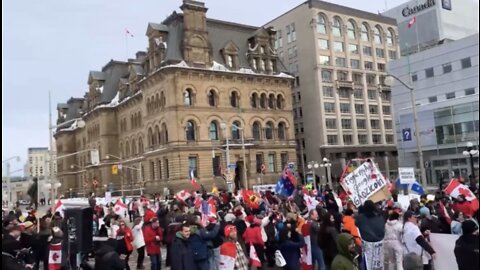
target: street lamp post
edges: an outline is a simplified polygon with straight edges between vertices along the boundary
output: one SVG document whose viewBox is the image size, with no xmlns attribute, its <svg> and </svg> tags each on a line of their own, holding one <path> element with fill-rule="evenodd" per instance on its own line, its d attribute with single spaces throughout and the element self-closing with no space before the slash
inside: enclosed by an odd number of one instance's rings
<svg viewBox="0 0 480 270">
<path fill-rule="evenodd" d="M 421 175 L 421 183 L 425 188 L 427 183 L 426 172 L 424 166 L 424 160 L 423 153 L 420 140 L 420 130 L 418 124 L 418 118 L 415 99 L 414 87 L 407 84 L 394 75 L 388 74 L 385 78 L 384 83 L 389 86 L 393 86 L 393 81 L 395 80 L 399 82 L 408 89 L 410 90 L 410 96 L 413 114 L 415 131 L 415 138 L 417 150 L 419 157 L 419 164 Z M 409 71 L 408 75 L 410 79 L 411 84 L 411 74 Z"/>
<path fill-rule="evenodd" d="M 230 166 L 229 168 L 230 163 L 229 146 L 229 142 L 228 131 L 226 131 L 227 125 L 226 123 L 221 123 L 221 128 L 225 131 L 226 139 L 226 155 L 227 171 L 227 185 L 229 192 L 233 192 L 233 187 L 231 183 L 231 180 L 228 179 L 229 176 L 230 178 Z"/>
<path fill-rule="evenodd" d="M 463 151 L 463 155 L 467 157 L 469 157 L 470 166 L 471 174 L 470 181 L 470 185 L 475 178 L 475 173 L 474 162 L 473 157 L 478 155 L 479 153 L 479 151 L 474 149 L 474 146 L 472 142 L 467 142 L 467 147 L 465 151 Z"/>
<path fill-rule="evenodd" d="M 20 157 L 18 156 L 13 156 L 15 157 L 11 157 L 2 161 L 2 165 L 4 162 L 6 165 L 6 173 L 7 181 L 8 199 L 8 203 L 12 203 L 13 206 L 12 198 L 10 173 L 11 168 L 10 167 L 10 161 L 15 159 L 18 162 L 20 162 Z M 37 187 L 38 189 L 38 185 L 37 183 Z"/>
<path fill-rule="evenodd" d="M 315 169 L 319 168 L 319 165 L 317 161 L 311 161 L 309 162 L 308 163 L 307 168 L 312 171 L 313 175 L 314 189 L 314 190 L 318 190 L 316 178 Z"/>
<path fill-rule="evenodd" d="M 329 171 L 332 165 L 329 159 L 325 157 L 322 160 L 323 163 L 319 165 L 325 168 L 326 179 L 328 184 L 330 188 L 334 188 L 332 187 L 331 176 L 331 175 Z"/>
</svg>

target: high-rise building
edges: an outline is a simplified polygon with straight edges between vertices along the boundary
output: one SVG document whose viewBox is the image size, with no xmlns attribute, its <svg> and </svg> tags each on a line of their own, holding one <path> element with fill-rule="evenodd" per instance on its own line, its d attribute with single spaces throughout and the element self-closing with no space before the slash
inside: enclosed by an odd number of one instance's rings
<svg viewBox="0 0 480 270">
<path fill-rule="evenodd" d="M 50 168 L 52 168 L 52 175 L 55 176 L 57 172 L 56 157 L 56 153 L 49 154 L 49 151 L 47 147 L 32 147 L 28 149 L 27 165 L 28 167 L 26 176 L 31 178 L 34 177 L 42 178 L 50 176 Z M 53 159 L 53 164 L 49 164 L 52 157 Z"/>
<path fill-rule="evenodd" d="M 387 177 L 396 174 L 397 166 L 397 154 L 395 144 L 394 126 L 391 105 L 391 90 L 387 87 L 381 87 L 386 74 L 385 70 L 387 62 L 399 58 L 398 33 L 395 20 L 390 18 L 322 1 L 309 0 L 267 23 L 264 27 L 272 27 L 276 30 L 275 48 L 281 60 L 295 77 L 295 83 L 292 95 L 294 118 L 294 126 L 298 149 L 298 159 L 304 170 L 308 162 L 315 161 L 321 163 L 325 156 L 332 164 L 332 177 L 337 180 L 341 175 L 347 160 L 365 157 L 374 157 L 381 170 Z M 322 170 L 320 174 L 325 182 L 327 173 Z"/>
<path fill-rule="evenodd" d="M 442 43 L 460 39 L 478 33 L 479 29 L 479 11 L 478 2 L 471 0 L 412 0 L 386 11 L 382 13 L 382 15 L 396 19 L 398 26 L 398 31 L 400 39 L 399 45 L 401 50 L 401 55 L 410 54 L 419 50 L 424 50 Z"/>
<path fill-rule="evenodd" d="M 135 59 L 131 59 L 127 62 L 111 61 L 99 71 L 90 71 L 88 78 L 89 91 L 81 98 L 72 98 L 65 104 L 58 104 L 59 123 L 55 136 L 59 155 L 72 154 L 58 161 L 58 178 L 62 184 L 61 193 L 73 188 L 75 192 L 90 191 L 93 181 L 97 182 L 96 191 L 100 193 L 107 189 L 117 192 L 123 190 L 130 194 L 145 186 L 147 193 L 161 192 L 166 188 L 175 191 L 190 187 L 191 176 L 207 188 L 214 184 L 225 188 L 225 179 L 234 183 L 237 188 L 252 186 L 263 179 L 264 183 L 274 183 L 287 163 L 295 159 L 295 143 L 293 129 L 291 90 L 293 78 L 285 73 L 274 47 L 275 31 L 268 28 L 250 26 L 207 18 L 207 9 L 202 2 L 183 0 L 182 13 L 174 12 L 160 24 L 149 23 L 146 32 L 148 43 L 147 52 L 138 52 Z M 92 164 L 89 149 L 98 149 L 101 164 Z M 235 175 L 225 173 L 227 161 Z M 85 128 L 77 128 L 80 119 L 86 123 Z"/>
</svg>

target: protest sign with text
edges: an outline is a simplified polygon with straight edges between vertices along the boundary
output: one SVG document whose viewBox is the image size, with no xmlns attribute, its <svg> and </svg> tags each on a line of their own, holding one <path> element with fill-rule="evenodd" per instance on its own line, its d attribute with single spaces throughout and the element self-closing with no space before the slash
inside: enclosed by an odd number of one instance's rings
<svg viewBox="0 0 480 270">
<path fill-rule="evenodd" d="M 387 185 L 387 182 L 383 176 L 379 171 L 373 162 L 367 161 L 357 168 L 351 173 L 346 176 L 341 183 L 343 188 L 346 190 L 350 198 L 356 207 L 360 206 L 374 194 Z"/>
</svg>

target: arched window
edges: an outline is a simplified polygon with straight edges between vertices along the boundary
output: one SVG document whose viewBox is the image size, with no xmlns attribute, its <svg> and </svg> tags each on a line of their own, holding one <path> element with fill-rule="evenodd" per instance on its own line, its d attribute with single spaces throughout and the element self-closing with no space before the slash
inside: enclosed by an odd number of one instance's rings
<svg viewBox="0 0 480 270">
<path fill-rule="evenodd" d="M 326 20 L 324 16 L 320 14 L 318 14 L 317 17 L 317 32 L 322 34 L 326 34 L 327 33 Z"/>
<path fill-rule="evenodd" d="M 236 121 L 235 121 L 231 127 L 232 139 L 234 140 L 238 140 L 242 137 L 240 135 L 241 129 L 240 131 L 241 126 L 240 122 Z M 236 127 L 240 127 L 238 128 Z"/>
<path fill-rule="evenodd" d="M 394 33 L 392 29 L 388 29 L 387 34 L 387 44 L 389 45 L 393 45 L 394 43 L 393 41 Z"/>
<path fill-rule="evenodd" d="M 370 40 L 369 35 L 368 25 L 365 23 L 363 23 L 361 27 L 361 37 L 362 41 L 368 42 Z"/>
<path fill-rule="evenodd" d="M 123 143 L 121 143 L 119 144 L 120 154 L 120 158 L 124 159 L 122 158 L 124 158 L 124 154 Z"/>
<path fill-rule="evenodd" d="M 231 94 L 230 98 L 231 106 L 236 108 L 239 107 L 239 97 L 237 92 L 235 91 L 234 90 Z"/>
<path fill-rule="evenodd" d="M 337 37 L 341 37 L 342 33 L 342 31 L 341 29 L 342 25 L 340 19 L 337 17 L 336 16 L 333 20 L 332 34 Z"/>
<path fill-rule="evenodd" d="M 356 38 L 356 34 L 355 25 L 353 21 L 351 20 L 350 19 L 347 23 L 347 34 L 349 39 L 351 39 L 355 40 Z"/>
<path fill-rule="evenodd" d="M 143 139 L 141 136 L 138 141 L 138 150 L 140 154 L 144 153 Z"/>
<path fill-rule="evenodd" d="M 252 128 L 252 135 L 255 140 L 260 140 L 261 138 L 260 132 L 261 130 L 261 126 L 259 122 L 254 122 Z"/>
<path fill-rule="evenodd" d="M 133 139 L 131 143 L 131 152 L 132 156 L 136 156 L 137 155 L 136 144 L 135 140 Z"/>
<path fill-rule="evenodd" d="M 261 93 L 260 100 L 260 106 L 262 109 L 266 109 L 267 101 L 267 97 L 265 93 L 263 93 L 262 95 Z"/>
<path fill-rule="evenodd" d="M 284 105 L 284 101 L 283 96 L 279 94 L 278 96 L 277 94 L 277 99 L 276 101 L 277 105 L 277 109 L 283 109 Z"/>
<path fill-rule="evenodd" d="M 157 145 L 162 143 L 161 133 L 159 127 L 160 126 L 156 126 L 155 128 L 154 139 L 154 145 Z"/>
<path fill-rule="evenodd" d="M 265 130 L 265 136 L 267 140 L 272 140 L 273 138 L 273 132 L 274 126 L 272 122 L 267 122 Z"/>
<path fill-rule="evenodd" d="M 152 128 L 149 128 L 148 131 L 148 143 L 149 147 L 150 147 L 154 145 L 154 137 Z"/>
<path fill-rule="evenodd" d="M 213 121 L 210 123 L 209 130 L 209 138 L 212 140 L 218 140 L 218 127 L 217 122 Z"/>
<path fill-rule="evenodd" d="M 186 124 L 185 130 L 186 132 L 186 137 L 187 141 L 195 141 L 195 126 L 194 122 L 190 120 Z"/>
<path fill-rule="evenodd" d="M 157 93 L 155 97 L 155 109 L 159 109 L 160 107 L 160 97 L 158 93 Z"/>
<path fill-rule="evenodd" d="M 209 106 L 214 107 L 217 105 L 216 102 L 216 92 L 214 90 L 210 90 L 208 94 L 208 100 Z"/>
<path fill-rule="evenodd" d="M 374 29 L 374 40 L 376 44 L 382 44 L 382 40 L 381 35 L 382 31 L 380 27 L 381 26 L 376 26 Z"/>
<path fill-rule="evenodd" d="M 253 108 L 257 108 L 258 104 L 258 97 L 257 93 L 253 93 L 251 97 L 251 107 Z"/>
<path fill-rule="evenodd" d="M 185 90 L 184 95 L 184 105 L 190 106 L 193 105 L 193 97 L 192 90 L 189 88 Z"/>
<path fill-rule="evenodd" d="M 165 107 L 166 103 L 166 100 L 164 92 L 161 92 L 160 97 L 160 103 L 162 108 Z"/>
<path fill-rule="evenodd" d="M 163 135 L 164 143 L 165 144 L 169 143 L 168 142 L 168 130 L 166 124 L 167 123 L 163 123 L 161 129 Z"/>
<path fill-rule="evenodd" d="M 284 122 L 280 122 L 278 125 L 278 139 L 283 140 L 285 140 L 286 129 L 285 124 Z"/>
<path fill-rule="evenodd" d="M 270 94 L 268 100 L 268 105 L 269 109 L 274 109 L 275 107 L 275 96 L 274 94 Z"/>
<path fill-rule="evenodd" d="M 130 146 L 128 141 L 126 141 L 125 146 L 125 156 L 126 158 L 130 157 Z"/>
</svg>

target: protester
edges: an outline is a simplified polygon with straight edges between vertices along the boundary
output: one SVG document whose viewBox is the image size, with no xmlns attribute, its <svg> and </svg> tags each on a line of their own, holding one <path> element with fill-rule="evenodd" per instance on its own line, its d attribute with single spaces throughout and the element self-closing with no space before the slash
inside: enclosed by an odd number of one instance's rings
<svg viewBox="0 0 480 270">
<path fill-rule="evenodd" d="M 467 220 L 462 223 L 462 228 L 463 234 L 456 242 L 454 252 L 458 266 L 458 270 L 462 270 L 479 269 L 480 265 L 479 264 L 480 259 L 479 252 L 479 245 L 480 241 L 479 236 L 479 228 L 472 220 Z"/>
<path fill-rule="evenodd" d="M 136 217 L 134 220 L 134 225 L 132 229 L 133 239 L 133 246 L 137 251 L 137 269 L 144 269 L 144 265 L 143 265 L 145 254 L 145 242 L 142 229 L 143 225 L 143 222 L 141 217 Z"/>
<path fill-rule="evenodd" d="M 147 254 L 150 258 L 151 262 L 151 270 L 161 270 L 161 251 L 160 246 L 163 239 L 163 232 L 159 225 L 158 219 L 154 217 L 150 221 L 148 225 L 145 225 L 143 232 L 146 249 Z"/>
<path fill-rule="evenodd" d="M 403 253 L 402 236 L 403 226 L 399 219 L 400 215 L 396 212 L 392 212 L 385 226 L 384 250 L 385 260 L 385 270 L 403 270 Z"/>
<path fill-rule="evenodd" d="M 126 264 L 126 270 L 130 270 L 130 268 L 128 264 L 129 258 L 133 250 L 132 241 L 134 240 L 132 232 L 129 227 L 128 228 L 123 220 L 119 222 L 119 228 L 116 233 L 117 245 L 117 252 L 121 255 L 125 255 L 124 260 Z"/>
<path fill-rule="evenodd" d="M 180 231 L 176 233 L 176 237 L 172 245 L 172 250 L 175 250 L 175 255 L 171 259 L 171 270 L 196 270 L 197 268 L 194 261 L 194 257 L 192 251 L 189 240 L 191 233 L 191 229 L 189 223 L 182 223 Z"/>
<path fill-rule="evenodd" d="M 318 236 L 320 229 L 319 216 L 317 210 L 313 209 L 309 211 L 309 217 L 308 222 L 310 226 L 310 241 L 312 256 L 312 264 L 314 268 L 316 264 L 318 270 L 323 270 L 325 267 L 323 259 L 323 253 L 321 249 L 318 244 Z"/>
<path fill-rule="evenodd" d="M 300 269 L 300 259 L 301 255 L 300 250 L 305 244 L 304 238 L 302 235 L 300 230 L 296 228 L 296 224 L 293 222 L 289 222 L 286 226 L 280 233 L 280 243 L 279 248 L 286 262 L 285 270 L 296 270 Z"/>
<path fill-rule="evenodd" d="M 362 257 L 363 263 L 367 265 L 367 269 L 372 269 L 374 265 L 382 265 L 384 262 L 384 256 L 382 244 L 385 234 L 385 222 L 383 217 L 377 208 L 377 207 L 371 200 L 367 200 L 360 209 L 356 221 L 362 240 Z"/>
<path fill-rule="evenodd" d="M 334 219 L 333 215 L 328 212 L 323 215 L 318 236 L 318 240 L 319 246 L 323 252 L 324 263 L 327 270 L 331 269 L 331 264 L 335 256 L 337 255 L 338 251 L 336 243 L 337 239 L 339 233 L 334 225 Z"/>
<path fill-rule="evenodd" d="M 403 261 L 403 266 L 405 270 L 415 269 L 422 266 L 425 270 L 429 269 L 429 260 L 424 257 L 424 253 L 428 253 L 431 257 L 431 258 L 435 258 L 435 251 L 426 240 L 421 232 L 418 226 L 418 215 L 409 210 L 405 212 L 403 219 L 405 223 L 403 229 L 404 254 L 405 254 Z"/>
<path fill-rule="evenodd" d="M 356 245 L 353 236 L 346 233 L 342 233 L 338 235 L 337 244 L 338 253 L 335 257 L 331 265 L 333 270 L 354 270 L 358 269 L 357 263 L 357 259 L 358 255 L 356 252 Z"/>
</svg>

